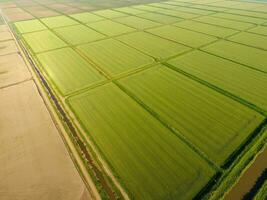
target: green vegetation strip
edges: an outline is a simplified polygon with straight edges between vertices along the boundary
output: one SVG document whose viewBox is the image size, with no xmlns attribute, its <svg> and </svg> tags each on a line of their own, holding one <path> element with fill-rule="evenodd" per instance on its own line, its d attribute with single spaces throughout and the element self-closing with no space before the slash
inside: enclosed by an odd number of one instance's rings
<svg viewBox="0 0 267 200">
<path fill-rule="evenodd" d="M 72 26 L 69 26 L 61 28 L 54 29 L 55 33 L 56 33 L 66 41 L 70 44 L 73 45 L 83 44 L 86 43 L 91 42 L 105 38 L 106 36 L 91 29 L 83 25 L 76 25 Z"/>
<path fill-rule="evenodd" d="M 265 88 L 267 87 L 267 82 L 266 75 L 258 71 L 247 68 L 241 65 L 219 57 L 197 50 L 168 61 L 168 63 L 185 72 L 201 79 L 225 90 L 231 93 L 256 105 L 267 113 L 267 92 Z"/>
<path fill-rule="evenodd" d="M 256 200 L 261 200 L 266 198 L 267 196 L 267 180 L 266 180 L 263 185 L 254 198 Z"/>
<path fill-rule="evenodd" d="M 246 45 L 261 49 L 266 50 L 267 50 L 267 36 L 263 36 L 251 33 L 241 32 L 243 33 L 240 33 L 228 38 L 228 40 L 229 40 Z"/>
<path fill-rule="evenodd" d="M 190 79 L 163 66 L 158 66 L 143 72 L 123 79 L 119 81 L 121 85 L 160 118 L 164 122 L 175 131 L 176 135 L 184 138 L 191 143 L 198 149 L 206 154 L 212 161 L 218 165 L 222 165 L 226 160 L 245 140 L 249 135 L 262 121 L 263 117 L 256 112 L 218 93 L 213 90 Z"/>
<path fill-rule="evenodd" d="M 237 21 L 246 22 L 254 24 L 261 24 L 267 21 L 266 19 L 264 19 L 252 17 L 245 16 L 232 14 L 224 13 L 217 13 L 211 16 L 221 18 L 223 18 L 232 20 Z"/>
<path fill-rule="evenodd" d="M 209 24 L 223 27 L 230 28 L 237 30 L 244 30 L 250 28 L 251 28 L 255 25 L 248 23 L 244 22 L 240 22 L 227 19 L 222 19 L 210 16 L 204 16 L 202 17 L 201 17 L 193 19 L 195 21 L 197 21 Z"/>
<path fill-rule="evenodd" d="M 130 46 L 135 48 L 153 57 L 158 60 L 163 59 L 165 59 L 169 57 L 174 56 L 189 50 L 190 48 L 174 42 L 158 37 L 148 33 L 142 32 L 135 32 L 137 33 L 128 34 L 115 38 L 125 43 Z"/>
<path fill-rule="evenodd" d="M 121 17 L 127 16 L 127 14 L 120 12 L 112 10 L 98 10 L 100 11 L 91 12 L 94 14 L 110 19 Z"/>
<path fill-rule="evenodd" d="M 152 58 L 143 54 L 138 51 L 134 49 L 129 47 L 122 43 L 113 39 L 108 39 L 92 43 L 85 45 L 78 46 L 78 50 L 79 50 L 91 60 L 99 66 L 107 75 L 114 76 L 145 66 L 153 63 L 154 62 Z"/>
<path fill-rule="evenodd" d="M 100 75 L 100 73 L 95 70 L 94 67 L 87 62 L 74 51 L 70 48 L 64 48 L 57 50 L 39 54 L 36 56 L 41 64 L 42 68 L 49 77 L 50 82 L 54 83 L 56 87 L 58 92 L 63 96 L 75 91 L 89 86 L 104 80 L 104 77 Z"/>
<path fill-rule="evenodd" d="M 123 184 L 129 192 L 131 196 L 137 199 L 154 199 L 158 198 L 163 199 L 191 199 L 208 181 L 213 176 L 214 172 L 209 165 L 190 149 L 164 126 L 160 123 L 133 100 L 119 89 L 115 84 L 108 84 L 69 99 L 68 103 L 87 132 L 89 137 L 93 140 Z"/>
<path fill-rule="evenodd" d="M 213 190 L 208 194 L 205 196 L 211 200 L 214 200 L 221 199 L 224 195 L 234 184 L 238 179 L 242 173 L 246 168 L 250 166 L 250 163 L 257 154 L 265 145 L 267 141 L 267 135 L 266 126 L 258 130 L 259 131 L 253 138 L 252 137 L 250 142 L 243 150 L 238 156 L 236 160 L 232 164 L 224 173 L 222 177 L 214 186 Z M 265 118 L 265 126 L 266 124 L 267 120 Z"/>
<path fill-rule="evenodd" d="M 197 48 L 201 46 L 212 42 L 218 39 L 212 36 L 209 36 L 205 34 L 199 33 L 184 29 L 173 26 L 167 25 L 168 26 L 164 26 L 157 28 L 155 28 L 147 30 L 147 32 L 151 33 L 158 36 L 183 44 L 194 48 Z"/>
<path fill-rule="evenodd" d="M 199 22 L 190 20 L 185 20 L 187 21 L 183 21 L 173 24 L 174 25 L 183 28 L 198 32 L 204 33 L 210 35 L 222 38 L 229 36 L 235 33 L 237 33 L 237 31 L 235 30 L 223 27 L 216 26 Z"/>
<path fill-rule="evenodd" d="M 105 21 L 101 21 L 93 23 L 87 24 L 89 27 L 99 32 L 108 36 L 114 36 L 123 34 L 136 31 L 136 29 L 132 28 L 116 22 L 109 20 L 103 20 Z"/>
<path fill-rule="evenodd" d="M 54 28 L 67 26 L 79 24 L 78 22 L 73 20 L 70 18 L 66 16 L 57 16 L 55 17 L 41 18 L 40 20 L 46 25 L 50 28 L 52 29 Z"/>
<path fill-rule="evenodd" d="M 105 18 L 98 16 L 88 12 L 84 12 L 86 13 L 80 13 L 69 15 L 71 17 L 83 23 L 88 23 L 100 21 L 105 19 Z"/>
<path fill-rule="evenodd" d="M 174 17 L 161 14 L 148 12 L 149 13 L 145 13 L 137 15 L 137 17 L 143 18 L 146 19 L 157 22 L 163 24 L 168 24 L 176 22 L 183 20 L 182 18 Z"/>
<path fill-rule="evenodd" d="M 124 24 L 133 28 L 141 30 L 150 28 L 162 25 L 156 22 L 154 22 L 150 20 L 144 19 L 138 17 L 132 16 L 128 16 L 130 17 L 125 17 L 116 19 L 117 22 Z"/>
<path fill-rule="evenodd" d="M 15 26 L 21 34 L 30 32 L 39 31 L 47 29 L 39 20 L 35 19 L 36 20 L 31 20 L 18 22 L 14 23 Z"/>
<path fill-rule="evenodd" d="M 211 53 L 220 57 L 223 57 L 230 60 L 243 64 L 247 66 L 263 72 L 266 73 L 267 71 L 267 58 L 266 60 L 267 55 L 267 51 L 262 50 L 246 46 L 246 45 L 239 44 L 227 41 L 219 41 L 203 48 L 201 49 L 207 52 Z"/>
<path fill-rule="evenodd" d="M 248 30 L 248 32 L 259 34 L 267 36 L 267 26 L 258 26 L 254 28 Z"/>
<path fill-rule="evenodd" d="M 39 53 L 45 51 L 51 50 L 64 47 L 68 45 L 67 44 L 55 35 L 55 34 L 48 30 L 43 30 L 45 31 L 40 31 L 31 33 L 27 33 L 22 35 L 23 38 L 34 53 Z"/>
</svg>

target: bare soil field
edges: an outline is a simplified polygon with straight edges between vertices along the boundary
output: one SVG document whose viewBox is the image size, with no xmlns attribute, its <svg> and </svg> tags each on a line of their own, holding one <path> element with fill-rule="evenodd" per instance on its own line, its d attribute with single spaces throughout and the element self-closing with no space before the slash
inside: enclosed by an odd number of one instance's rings
<svg viewBox="0 0 267 200">
<path fill-rule="evenodd" d="M 12 38 L 12 36 L 9 31 L 3 31 L 1 32 L 0 30 L 0 41 L 11 40 Z"/>
<path fill-rule="evenodd" d="M 3 55 L 14 53 L 18 52 L 18 49 L 15 42 L 11 40 L 12 41 L 8 41 L 2 42 L 0 44 L 0 56 Z"/>
<path fill-rule="evenodd" d="M 24 81 L 31 78 L 31 76 L 21 56 L 17 53 L 13 54 L 11 54 L 4 56 L 0 56 L 0 88 L 13 84 Z"/>
<path fill-rule="evenodd" d="M 33 81 L 29 81 L 15 86 L 5 88 L 0 90 L 0 128 L 1 132 L 0 139 L 1 143 L 0 148 L 0 161 L 1 165 L 0 172 L 0 192 L 1 200 L 9 200 L 13 199 L 28 200 L 44 199 L 49 200 L 78 200 L 88 198 L 88 193 L 68 154 L 53 122 L 39 94 Z"/>
</svg>

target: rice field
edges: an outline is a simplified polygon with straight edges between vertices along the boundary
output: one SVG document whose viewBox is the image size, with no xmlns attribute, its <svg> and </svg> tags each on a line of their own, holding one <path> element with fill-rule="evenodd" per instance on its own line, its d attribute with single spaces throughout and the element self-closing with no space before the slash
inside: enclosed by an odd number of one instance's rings
<svg viewBox="0 0 267 200">
<path fill-rule="evenodd" d="M 267 108 L 267 10 L 267 4 L 258 2 L 200 0 L 196 1 L 185 1 L 181 0 L 159 1 L 148 0 L 131 2 L 122 0 L 118 1 L 94 0 L 90 2 L 80 1 L 75 2 L 53 1 L 45 6 L 47 0 L 37 2 L 29 0 L 37 4 L 28 6 L 21 3 L 11 8 L 3 8 L 6 4 L 0 4 L 4 14 L 14 32 L 64 109 L 67 115 L 75 126 L 89 151 L 105 177 L 110 176 L 107 181 L 118 198 L 125 198 L 125 192 L 130 199 L 159 200 L 195 199 L 212 198 L 212 191 L 219 187 L 222 179 L 227 179 L 226 173 L 234 165 L 238 165 L 238 156 L 242 156 L 246 146 L 254 142 L 254 138 L 266 126 Z M 104 199 L 112 199 L 97 176 L 95 183 L 101 190 Z M 4 43 L 0 43 L 0 51 L 6 51 Z M 229 182 L 229 188 L 234 184 Z"/>
</svg>

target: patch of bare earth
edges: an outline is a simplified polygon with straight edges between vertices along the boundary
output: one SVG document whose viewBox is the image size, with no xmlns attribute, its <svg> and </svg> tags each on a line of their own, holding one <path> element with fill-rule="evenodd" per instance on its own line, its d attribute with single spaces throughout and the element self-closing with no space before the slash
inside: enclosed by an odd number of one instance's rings
<svg viewBox="0 0 267 200">
<path fill-rule="evenodd" d="M 31 6 L 29 7 L 25 7 L 25 11 L 26 10 L 31 14 L 34 16 L 39 18 L 40 17 L 47 17 L 60 15 L 61 14 L 45 7 L 41 6 Z"/>
<path fill-rule="evenodd" d="M 0 42 L 3 41 L 7 40 L 11 40 L 12 38 L 12 36 L 10 32 L 8 31 L 0 31 Z"/>
<path fill-rule="evenodd" d="M 84 196 L 88 196 L 85 186 L 73 164 L 54 124 L 41 98 L 33 81 L 30 80 L 13 86 L 0 89 L 0 144 L 0 194 L 1 200 L 36 200 L 40 199 L 45 200 L 80 200 Z"/>
<path fill-rule="evenodd" d="M 18 49 L 15 42 L 11 40 L 9 41 L 0 42 L 0 56 L 3 55 L 14 53 L 18 52 Z"/>
<path fill-rule="evenodd" d="M 27 80 L 31 78 L 31 76 L 23 59 L 18 53 L 13 53 L 15 54 L 4 55 L 6 56 L 0 56 L 0 88 L 20 82 Z"/>
<path fill-rule="evenodd" d="M 7 8 L 2 10 L 3 14 L 7 20 L 8 21 L 10 22 L 17 21 L 32 19 L 35 18 L 32 15 L 27 12 L 26 12 L 20 8 Z"/>
</svg>

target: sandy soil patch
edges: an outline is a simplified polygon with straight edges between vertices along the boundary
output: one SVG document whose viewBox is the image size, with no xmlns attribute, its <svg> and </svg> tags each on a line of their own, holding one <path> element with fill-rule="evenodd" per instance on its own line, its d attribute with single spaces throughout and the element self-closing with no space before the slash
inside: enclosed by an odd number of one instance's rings
<svg viewBox="0 0 267 200">
<path fill-rule="evenodd" d="M 81 12 L 83 11 L 77 8 L 73 7 L 63 4 L 51 4 L 47 6 L 50 7 L 48 8 L 54 9 L 58 11 L 66 14 L 71 13 Z"/>
<path fill-rule="evenodd" d="M 9 29 L 7 25 L 0 25 L 0 32 L 6 31 L 10 30 Z"/>
<path fill-rule="evenodd" d="M 10 14 L 24 12 L 21 8 L 14 7 L 16 8 L 10 8 L 2 9 L 3 13 L 6 14 Z"/>
<path fill-rule="evenodd" d="M 15 42 L 13 41 L 7 41 L 3 42 L 0 42 L 0 56 L 3 55 L 9 54 L 13 53 L 18 52 L 18 49 Z"/>
<path fill-rule="evenodd" d="M 36 17 L 48 17 L 53 16 L 60 15 L 60 13 L 58 13 L 45 7 L 41 6 L 31 6 L 29 7 L 25 7 L 25 11 L 26 10 L 31 14 Z"/>
<path fill-rule="evenodd" d="M 21 1 L 17 1 L 17 4 L 22 7 L 28 6 L 32 6 L 37 5 L 39 4 L 35 2 L 30 0 L 25 0 Z"/>
<path fill-rule="evenodd" d="M 9 31 L 5 31 L 1 32 L 0 30 L 0 42 L 3 41 L 8 40 L 12 40 L 13 38 L 10 32 Z"/>
<path fill-rule="evenodd" d="M 14 84 L 31 78 L 31 74 L 30 74 L 24 61 L 22 57 L 17 53 L 13 54 L 11 54 L 3 56 L 0 56 L 0 88 L 4 87 L 5 86 Z"/>
<path fill-rule="evenodd" d="M 33 19 L 34 17 L 30 14 L 24 11 L 23 12 L 13 13 L 8 14 L 4 13 L 7 20 L 11 22 L 15 21 L 19 21 L 24 20 Z"/>
<path fill-rule="evenodd" d="M 63 143 L 37 90 L 33 81 L 29 81 L 10 87 L 5 88 L 0 90 L 0 125 L 1 129 L 0 140 L 0 194 L 1 200 L 9 200 L 13 199 L 26 200 L 75 200 L 86 199 L 88 195 L 87 191 L 67 152 Z"/>
<path fill-rule="evenodd" d="M 14 3 L 10 2 L 1 2 L 0 4 L 0 8 L 9 8 L 16 7 L 18 6 Z"/>
</svg>

